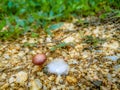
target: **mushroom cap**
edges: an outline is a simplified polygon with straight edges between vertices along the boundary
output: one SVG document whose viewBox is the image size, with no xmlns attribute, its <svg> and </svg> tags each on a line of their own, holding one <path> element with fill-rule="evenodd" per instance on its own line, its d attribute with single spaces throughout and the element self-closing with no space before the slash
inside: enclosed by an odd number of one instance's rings
<svg viewBox="0 0 120 90">
<path fill-rule="evenodd" d="M 40 65 L 44 63 L 46 60 L 46 55 L 44 54 L 35 54 L 37 55 L 33 56 L 32 61 L 32 63 L 36 65 Z"/>
</svg>

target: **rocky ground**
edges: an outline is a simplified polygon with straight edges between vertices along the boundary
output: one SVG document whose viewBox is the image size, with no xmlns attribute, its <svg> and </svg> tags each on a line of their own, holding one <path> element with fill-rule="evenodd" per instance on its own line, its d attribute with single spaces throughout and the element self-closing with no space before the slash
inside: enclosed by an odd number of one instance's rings
<svg viewBox="0 0 120 90">
<path fill-rule="evenodd" d="M 60 28 L 52 32 L 53 36 L 48 35 L 40 29 L 38 33 L 39 33 L 39 37 L 31 38 L 29 33 L 26 35 L 22 36 L 18 39 L 14 41 L 8 41 L 0 42 L 0 90 L 120 90 L 120 22 L 114 23 L 106 22 L 102 23 L 86 24 L 83 26 L 73 21 L 73 23 L 64 23 L 64 25 Z M 45 66 L 55 58 L 62 58 L 68 63 L 69 67 L 69 71 L 67 75 L 62 75 L 60 76 L 47 72 Z M 32 61 L 32 57 L 38 53 L 45 53 L 47 57 L 46 61 L 43 65 L 39 66 L 33 65 Z M 62 42 L 68 43 L 63 46 L 55 48 L 53 47 L 55 47 L 61 43 Z"/>
</svg>

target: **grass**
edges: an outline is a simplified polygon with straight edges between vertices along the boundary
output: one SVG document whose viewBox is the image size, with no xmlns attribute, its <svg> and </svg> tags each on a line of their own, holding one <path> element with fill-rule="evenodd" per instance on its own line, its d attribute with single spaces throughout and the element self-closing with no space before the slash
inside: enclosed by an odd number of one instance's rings
<svg viewBox="0 0 120 90">
<path fill-rule="evenodd" d="M 113 12 L 117 11 L 118 12 L 117 17 L 120 17 L 120 4 L 119 0 L 21 0 L 1 0 L 0 3 L 0 39 L 3 40 L 15 39 L 22 35 L 23 35 L 29 31 L 30 31 L 35 34 L 31 35 L 34 37 L 38 35 L 33 32 L 39 29 L 37 28 L 43 28 L 47 34 L 51 34 L 51 32 L 50 31 L 54 29 L 53 27 L 55 27 L 56 28 L 55 29 L 61 25 L 59 25 L 55 24 L 54 26 L 53 23 L 54 22 L 55 22 L 59 24 L 59 22 L 68 20 L 69 19 L 75 18 L 79 16 L 83 16 L 83 17 L 92 15 L 100 17 L 105 18 L 106 13 L 113 11 Z M 52 25 L 53 25 L 53 26 L 49 27 L 49 25 Z M 50 28 L 52 27 L 52 29 Z"/>
<path fill-rule="evenodd" d="M 105 42 L 106 40 L 105 39 L 101 39 L 98 37 L 94 37 L 90 35 L 86 36 L 84 38 L 84 43 L 89 44 L 91 46 L 96 47 L 100 44 Z"/>
</svg>

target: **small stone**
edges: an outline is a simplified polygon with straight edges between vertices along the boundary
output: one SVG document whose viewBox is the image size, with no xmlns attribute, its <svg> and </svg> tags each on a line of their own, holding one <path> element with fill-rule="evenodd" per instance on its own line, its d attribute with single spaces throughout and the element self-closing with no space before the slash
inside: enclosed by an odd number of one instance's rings
<svg viewBox="0 0 120 90">
<path fill-rule="evenodd" d="M 54 81 L 55 79 L 55 77 L 53 75 L 48 78 L 50 81 Z"/>
<path fill-rule="evenodd" d="M 46 42 L 52 42 L 52 39 L 49 35 L 46 39 Z"/>
<path fill-rule="evenodd" d="M 37 72 L 38 77 L 39 76 L 43 76 L 43 72 Z"/>
<path fill-rule="evenodd" d="M 69 83 L 76 83 L 77 81 L 77 79 L 76 78 L 71 76 L 67 76 L 66 79 Z"/>
<path fill-rule="evenodd" d="M 114 68 L 116 71 L 120 71 L 120 63 L 119 65 L 115 65 Z"/>
<path fill-rule="evenodd" d="M 28 77 L 27 73 L 23 71 L 18 72 L 15 76 L 16 76 L 16 82 L 22 84 L 24 84 Z"/>
<path fill-rule="evenodd" d="M 56 84 L 60 84 L 59 83 L 61 79 L 61 76 L 59 74 L 56 79 Z"/>
<path fill-rule="evenodd" d="M 104 51 L 100 50 L 95 50 L 96 53 L 102 53 Z"/>
<path fill-rule="evenodd" d="M 120 57 L 117 61 L 118 64 L 120 64 Z"/>
<path fill-rule="evenodd" d="M 36 79 L 32 81 L 31 84 L 31 90 L 40 90 L 42 88 L 42 84 L 40 80 L 38 79 Z"/>
<path fill-rule="evenodd" d="M 24 88 L 20 88 L 17 90 L 24 90 Z"/>
<path fill-rule="evenodd" d="M 108 73 L 107 76 L 107 78 L 109 82 L 112 81 L 112 77 L 110 73 Z"/>
<path fill-rule="evenodd" d="M 71 37 L 66 37 L 68 38 L 64 39 L 64 42 L 67 43 L 74 42 L 75 38 Z"/>
<path fill-rule="evenodd" d="M 102 85 L 102 81 L 97 81 L 99 80 L 95 81 L 94 80 L 93 84 L 98 87 L 100 87 Z"/>
<path fill-rule="evenodd" d="M 108 88 L 103 86 L 100 86 L 100 90 L 108 90 Z"/>
<path fill-rule="evenodd" d="M 6 83 L 4 81 L 0 81 L 0 86 L 4 85 Z"/>
<path fill-rule="evenodd" d="M 25 55 L 24 51 L 19 51 L 18 55 L 19 57 L 23 57 Z"/>
<path fill-rule="evenodd" d="M 52 87 L 51 90 L 57 90 L 57 88 L 56 87 Z"/>
<path fill-rule="evenodd" d="M 108 43 L 106 42 L 101 46 L 106 47 L 112 49 L 118 49 L 119 47 L 119 42 L 115 41 L 111 43 Z"/>
<path fill-rule="evenodd" d="M 43 70 L 42 69 L 42 67 L 38 66 L 34 66 L 32 70 L 32 72 L 35 72 Z"/>
<path fill-rule="evenodd" d="M 15 83 L 11 83 L 10 86 L 11 87 L 15 87 Z"/>
<path fill-rule="evenodd" d="M 17 66 L 11 69 L 13 70 L 17 70 L 18 71 L 24 68 L 22 67 L 24 66 Z"/>
<path fill-rule="evenodd" d="M 9 79 L 9 82 L 10 84 L 14 82 L 15 81 L 15 77 L 13 76 L 12 75 Z"/>
<path fill-rule="evenodd" d="M 70 59 L 68 63 L 69 64 L 76 64 L 77 66 L 78 62 L 76 59 Z"/>
<path fill-rule="evenodd" d="M 7 59 L 11 58 L 10 57 L 8 54 L 4 54 L 4 58 Z"/>
<path fill-rule="evenodd" d="M 43 88 L 43 90 L 49 90 L 46 88 L 48 87 L 44 85 Z"/>
<path fill-rule="evenodd" d="M 70 86 L 69 89 L 70 90 L 75 90 L 75 87 L 74 86 Z"/>
<path fill-rule="evenodd" d="M 65 31 L 72 31 L 76 28 L 73 27 L 75 27 L 73 23 L 64 23 L 64 25 L 59 28 Z"/>
<path fill-rule="evenodd" d="M 115 56 L 107 56 L 103 58 L 105 58 L 113 61 L 117 61 L 119 58 L 120 57 L 113 55 Z"/>
<path fill-rule="evenodd" d="M 10 84 L 6 83 L 1 87 L 0 86 L 0 90 L 6 90 L 6 89 L 9 85 Z"/>
<path fill-rule="evenodd" d="M 88 58 L 90 56 L 90 52 L 85 51 L 81 53 L 81 54 L 83 58 Z"/>
<path fill-rule="evenodd" d="M 2 79 L 6 79 L 6 75 L 7 76 L 4 72 L 1 77 Z"/>
</svg>

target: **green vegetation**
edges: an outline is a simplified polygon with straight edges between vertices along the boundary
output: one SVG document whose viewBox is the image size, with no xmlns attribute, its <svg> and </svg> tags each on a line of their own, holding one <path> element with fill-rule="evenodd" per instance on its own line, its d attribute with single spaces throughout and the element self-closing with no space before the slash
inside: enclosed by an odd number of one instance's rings
<svg viewBox="0 0 120 90">
<path fill-rule="evenodd" d="M 84 39 L 84 43 L 86 43 L 94 47 L 98 46 L 97 45 L 105 42 L 105 39 L 101 39 L 97 37 L 94 37 L 90 35 L 91 36 L 85 36 Z"/>
<path fill-rule="evenodd" d="M 59 23 L 51 25 L 46 29 L 44 30 L 48 33 L 46 34 L 52 35 L 51 30 L 54 30 L 62 26 L 64 24 L 62 23 Z"/>
<path fill-rule="evenodd" d="M 98 16 L 104 15 L 102 16 L 103 18 L 105 13 L 111 12 L 115 12 L 115 11 L 119 12 L 119 13 L 117 16 L 118 18 L 120 15 L 120 11 L 119 11 L 120 7 L 120 3 L 119 0 L 0 0 L 0 39 L 4 40 L 13 39 L 25 34 L 26 32 L 30 31 L 34 33 L 32 36 L 37 36 L 36 31 L 36 30 L 40 30 L 37 28 L 42 28 L 47 32 L 45 33 L 51 34 L 50 30 L 54 29 L 53 27 L 55 27 L 55 29 L 60 26 L 62 25 L 53 26 L 52 29 L 48 29 L 50 28 L 48 26 L 54 23 L 60 22 L 64 20 L 71 19 L 74 17 L 81 16 L 85 16 L 96 15 Z"/>
<path fill-rule="evenodd" d="M 63 48 L 70 45 L 69 43 L 62 42 L 60 43 L 59 44 L 54 46 L 50 48 L 51 51 L 55 51 L 57 49 Z"/>
<path fill-rule="evenodd" d="M 28 48 L 37 47 L 37 43 L 30 43 L 26 42 L 22 45 L 25 47 L 30 47 Z"/>
</svg>

